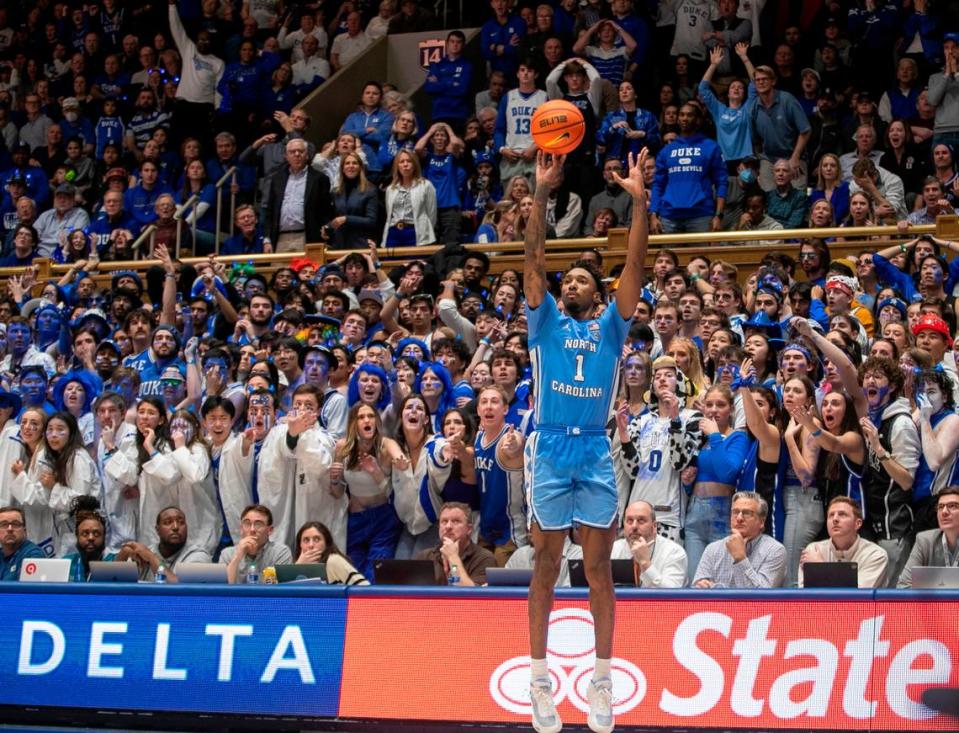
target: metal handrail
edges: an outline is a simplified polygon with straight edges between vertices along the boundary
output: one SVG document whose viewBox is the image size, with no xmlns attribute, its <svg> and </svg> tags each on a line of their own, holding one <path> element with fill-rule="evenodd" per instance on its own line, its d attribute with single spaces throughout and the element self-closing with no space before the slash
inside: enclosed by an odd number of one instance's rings
<svg viewBox="0 0 959 733">
<path fill-rule="evenodd" d="M 152 255 L 155 243 L 155 238 L 157 227 L 155 224 L 150 224 L 142 230 L 141 234 L 136 239 L 131 246 L 135 260 L 139 260 L 139 253 L 143 241 L 148 238 L 150 239 L 150 252 Z"/>
<path fill-rule="evenodd" d="M 216 183 L 215 186 L 217 202 L 216 213 L 215 236 L 215 253 L 219 256 L 219 252 L 221 237 L 221 229 L 220 231 L 222 202 L 221 188 L 229 177 L 231 180 L 231 186 L 236 183 L 236 165 L 232 165 L 224 173 Z M 230 202 L 231 214 L 230 221 L 232 226 L 236 205 L 236 195 L 231 191 L 231 204 Z"/>
<path fill-rule="evenodd" d="M 174 218 L 177 222 L 177 235 L 175 249 L 175 257 L 179 259 L 181 248 L 181 236 L 182 232 L 181 223 L 183 220 L 183 213 L 189 207 L 193 206 L 193 219 L 191 225 L 192 240 L 194 248 L 196 247 L 196 234 L 197 218 L 195 204 L 200 199 L 200 193 L 195 193 L 186 200 L 178 209 L 174 215 Z"/>
</svg>

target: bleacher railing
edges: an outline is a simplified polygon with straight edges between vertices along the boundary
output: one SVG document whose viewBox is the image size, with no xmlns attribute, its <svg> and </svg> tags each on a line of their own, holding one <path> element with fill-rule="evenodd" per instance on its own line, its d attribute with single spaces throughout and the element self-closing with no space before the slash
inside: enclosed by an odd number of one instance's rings
<svg viewBox="0 0 959 733">
<path fill-rule="evenodd" d="M 935 224 L 912 226 L 904 233 L 895 226 L 775 230 L 771 231 L 731 231 L 696 234 L 651 235 L 647 267 L 651 266 L 657 251 L 664 248 L 673 249 L 683 266 L 696 256 L 705 255 L 711 260 L 722 259 L 737 266 L 741 283 L 758 266 L 765 255 L 774 250 L 787 253 L 798 261 L 798 250 L 803 241 L 820 238 L 828 240 L 832 257 L 839 258 L 857 254 L 864 249 L 875 250 L 908 241 L 922 234 L 932 234 L 943 239 L 959 240 L 959 216 L 940 216 Z M 580 238 L 548 240 L 545 246 L 548 270 L 562 270 L 586 248 L 595 248 L 602 251 L 606 270 L 625 262 L 628 230 L 612 229 L 606 238 Z M 293 259 L 305 257 L 321 266 L 356 250 L 333 250 L 324 243 L 307 243 L 303 251 L 270 254 L 218 256 L 217 260 L 226 263 L 252 263 L 258 271 L 269 273 L 290 263 Z M 466 250 L 487 252 L 491 257 L 491 275 L 509 268 L 522 269 L 525 260 L 522 241 L 465 245 Z M 379 248 L 377 254 L 386 267 L 390 267 L 416 260 L 427 260 L 444 247 L 437 245 L 411 247 Z M 109 283 L 112 271 L 129 269 L 143 273 L 150 267 L 162 263 L 155 259 L 139 259 L 134 261 L 101 262 L 92 277 L 100 284 Z M 33 262 L 38 268 L 37 283 L 61 277 L 69 271 L 71 265 L 57 264 L 46 257 Z M 0 268 L 0 280 L 22 273 L 22 268 Z M 180 262 L 196 265 L 208 261 L 207 257 L 181 257 Z M 155 234 L 147 228 L 137 242 Z M 231 168 L 220 181 L 224 181 L 232 172 Z"/>
</svg>

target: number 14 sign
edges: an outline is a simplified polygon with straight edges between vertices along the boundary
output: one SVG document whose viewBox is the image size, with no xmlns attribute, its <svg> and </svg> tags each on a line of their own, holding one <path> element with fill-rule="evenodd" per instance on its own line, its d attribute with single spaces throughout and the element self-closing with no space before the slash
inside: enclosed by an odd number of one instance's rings
<svg viewBox="0 0 959 733">
<path fill-rule="evenodd" d="M 441 61 L 445 54 L 445 41 L 441 39 L 432 39 L 419 42 L 418 46 L 420 67 L 427 69 L 433 63 Z"/>
</svg>

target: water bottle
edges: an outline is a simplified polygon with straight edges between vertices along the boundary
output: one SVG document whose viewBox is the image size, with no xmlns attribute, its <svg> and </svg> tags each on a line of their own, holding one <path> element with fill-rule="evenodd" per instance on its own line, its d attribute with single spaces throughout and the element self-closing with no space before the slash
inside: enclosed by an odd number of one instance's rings
<svg viewBox="0 0 959 733">
<path fill-rule="evenodd" d="M 457 565 L 451 565 L 450 568 L 448 578 L 448 585 L 459 585 L 460 577 Z"/>
<path fill-rule="evenodd" d="M 167 575 L 164 563 L 160 563 L 155 574 L 155 583 L 159 584 L 163 584 L 167 583 Z"/>
<path fill-rule="evenodd" d="M 246 584 L 260 584 L 260 574 L 255 563 L 252 563 L 248 568 L 246 575 Z"/>
</svg>

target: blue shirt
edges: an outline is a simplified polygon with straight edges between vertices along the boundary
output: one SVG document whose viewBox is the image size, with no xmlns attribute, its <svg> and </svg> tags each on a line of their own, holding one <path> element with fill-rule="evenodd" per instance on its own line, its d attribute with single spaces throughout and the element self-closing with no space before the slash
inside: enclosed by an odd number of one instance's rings
<svg viewBox="0 0 959 733">
<path fill-rule="evenodd" d="M 241 232 L 229 238 L 221 245 L 220 254 L 225 255 L 263 254 L 264 236 L 259 229 L 255 232 L 253 240 L 245 240 Z"/>
<path fill-rule="evenodd" d="M 129 189 L 124 194 L 124 209 L 142 226 L 152 223 L 157 218 L 154 207 L 158 197 L 163 194 L 172 194 L 173 192 L 168 186 L 157 181 L 152 190 L 148 191 L 140 184 Z"/>
<path fill-rule="evenodd" d="M 212 183 L 208 183 L 201 188 L 197 204 L 206 203 L 208 207 L 204 213 L 200 216 L 197 222 L 197 229 L 206 232 L 214 232 L 215 228 L 216 206 L 216 189 Z M 183 213 L 185 221 L 192 216 L 194 207 L 192 204 Z M 193 194 L 187 195 L 181 191 L 178 203 L 182 205 Z"/>
<path fill-rule="evenodd" d="M 73 123 L 64 118 L 59 121 L 62 132 L 62 140 L 67 141 L 74 137 L 79 137 L 86 144 L 94 145 L 95 141 L 95 133 L 93 125 L 91 121 L 85 117 L 81 116 Z"/>
<path fill-rule="evenodd" d="M 849 182 L 843 180 L 833 191 L 831 199 L 829 201 L 833 210 L 833 220 L 838 223 L 843 221 L 849 213 Z M 809 196 L 809 203 L 810 207 L 818 200 L 825 199 L 825 192 L 821 189 L 814 189 Z"/>
<path fill-rule="evenodd" d="M 139 391 L 139 397 L 153 396 L 162 397 L 163 392 L 160 378 L 164 370 L 170 366 L 176 366 L 185 377 L 186 373 L 186 365 L 184 361 L 178 358 L 173 358 L 161 364 L 154 360 L 150 347 L 139 354 L 129 356 L 124 359 L 122 363 L 124 367 L 130 367 L 139 372 L 141 380 Z"/>
<path fill-rule="evenodd" d="M 118 146 L 122 149 L 125 132 L 125 127 L 122 121 L 119 117 L 107 117 L 105 116 L 100 118 L 95 129 L 96 159 L 102 159 L 104 152 L 105 146 L 112 143 Z"/>
<path fill-rule="evenodd" d="M 752 130 L 748 108 L 749 98 L 743 105 L 736 109 L 724 105 L 716 97 L 709 83 L 702 80 L 699 85 L 700 95 L 712 117 L 716 127 L 716 138 L 724 157 L 728 161 L 737 161 L 753 155 Z M 755 95 L 755 89 L 751 86 L 749 90 L 749 94 Z"/>
<path fill-rule="evenodd" d="M 770 161 L 791 157 L 797 139 L 800 134 L 810 131 L 810 123 L 800 104 L 792 94 L 782 91 L 774 91 L 773 101 L 769 108 L 765 106 L 756 94 L 754 84 L 750 82 L 749 89 L 750 100 L 747 105 L 755 136 L 761 141 L 762 157 Z"/>
<path fill-rule="evenodd" d="M 0 582 L 5 581 L 18 581 L 21 565 L 21 561 L 27 558 L 44 558 L 45 556 L 42 550 L 34 543 L 25 539 L 18 549 L 9 557 L 0 553 Z"/>
<path fill-rule="evenodd" d="M 127 73 L 120 71 L 115 77 L 111 77 L 105 73 L 101 74 L 94 78 L 93 85 L 99 87 L 104 96 L 122 97 L 125 88 L 131 83 L 130 77 Z"/>
<path fill-rule="evenodd" d="M 470 93 L 473 69 L 471 63 L 462 57 L 455 60 L 445 58 L 429 65 L 424 91 L 433 97 L 433 119 L 466 119 L 470 112 L 468 100 Z M 435 81 L 431 81 L 430 77 L 435 77 Z"/>
<path fill-rule="evenodd" d="M 744 431 L 736 430 L 724 437 L 718 432 L 710 434 L 707 438 L 707 443 L 700 451 L 697 464 L 698 468 L 696 482 L 713 482 L 732 485 L 736 483 L 737 478 L 745 464 L 751 441 L 748 435 Z"/>
<path fill-rule="evenodd" d="M 500 441 L 507 432 L 510 425 L 504 425 L 503 429 L 484 446 L 486 432 L 480 431 L 474 442 L 476 471 L 480 494 L 480 537 L 496 545 L 502 545 L 512 541 L 518 544 L 525 538 L 523 476 L 521 468 L 510 470 L 503 467 L 497 459 L 496 450 Z"/>
<path fill-rule="evenodd" d="M 632 319 L 623 319 L 613 303 L 596 320 L 578 321 L 560 312 L 552 295 L 547 292 L 540 306 L 534 309 L 526 306 L 529 329 L 529 346 L 535 386 L 535 414 L 539 425 L 564 425 L 603 429 L 607 422 L 615 395 L 615 383 L 622 347 Z"/>
<path fill-rule="evenodd" d="M 698 133 L 687 138 L 678 137 L 661 150 L 657 157 L 649 211 L 668 219 L 686 219 L 711 216 L 715 213 L 716 199 L 726 195 L 728 180 L 725 161 L 716 142 Z"/>
<path fill-rule="evenodd" d="M 628 165 L 628 155 L 631 151 L 637 156 L 643 148 L 650 147 L 652 152 L 660 145 L 660 135 L 658 122 L 653 114 L 647 110 L 638 107 L 634 114 L 619 110 L 607 114 L 600 126 L 597 136 L 598 145 L 605 147 L 605 157 L 617 157 L 624 165 Z M 630 139 L 626 138 L 626 130 L 621 127 L 613 127 L 620 121 L 629 121 L 630 117 L 634 118 L 630 126 L 633 130 L 643 130 L 646 134 L 644 138 Z"/>
<path fill-rule="evenodd" d="M 217 85 L 217 90 L 221 96 L 220 111 L 226 112 L 233 111 L 236 106 L 255 107 L 259 99 L 260 85 L 260 68 L 255 64 L 245 64 L 237 62 L 227 65 L 220 80 Z"/>
<path fill-rule="evenodd" d="M 124 210 L 117 221 L 112 223 L 105 212 L 101 212 L 100 216 L 87 227 L 87 232 L 92 239 L 92 244 L 101 255 L 110 247 L 110 239 L 113 232 L 118 229 L 128 229 L 136 238 L 141 228 L 140 223 Z"/>
<path fill-rule="evenodd" d="M 451 153 L 440 156 L 430 154 L 427 159 L 424 171 L 424 175 L 433 185 L 436 191 L 437 209 L 462 207 L 461 191 L 466 183 L 466 173 L 457 163 L 455 158 Z"/>
<path fill-rule="evenodd" d="M 519 53 L 522 44 L 511 45 L 510 38 L 515 35 L 521 40 L 526 36 L 526 22 L 517 16 L 511 15 L 506 18 L 506 23 L 500 24 L 495 17 L 486 22 L 481 29 L 481 40 L 480 45 L 483 58 L 490 63 L 491 71 L 500 71 L 505 74 L 507 86 L 513 86 L 518 68 Z M 504 46 L 502 55 L 496 54 L 496 46 Z"/>
<path fill-rule="evenodd" d="M 341 133 L 350 133 L 356 135 L 362 141 L 367 163 L 368 171 L 377 172 L 381 170 L 377 152 L 380 141 L 386 139 L 390 136 L 394 119 L 392 115 L 383 108 L 378 108 L 369 114 L 361 109 L 348 115 L 341 128 Z M 368 132 L 369 128 L 374 128 L 372 132 Z"/>
</svg>

